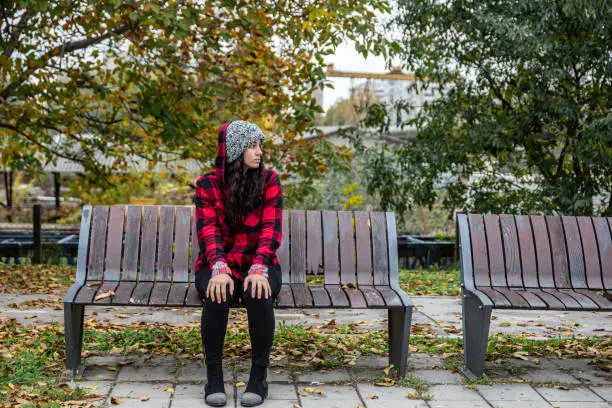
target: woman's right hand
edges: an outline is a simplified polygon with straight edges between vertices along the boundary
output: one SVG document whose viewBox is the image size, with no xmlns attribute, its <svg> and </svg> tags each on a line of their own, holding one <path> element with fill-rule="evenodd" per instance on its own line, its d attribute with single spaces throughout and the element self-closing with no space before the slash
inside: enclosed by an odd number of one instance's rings
<svg viewBox="0 0 612 408">
<path fill-rule="evenodd" d="M 226 288 L 228 284 L 229 286 L 230 297 L 233 296 L 234 288 L 234 282 L 230 275 L 226 273 L 222 273 L 212 277 L 209 281 L 206 292 L 206 296 L 211 298 L 213 302 L 221 303 L 226 301 Z"/>
</svg>

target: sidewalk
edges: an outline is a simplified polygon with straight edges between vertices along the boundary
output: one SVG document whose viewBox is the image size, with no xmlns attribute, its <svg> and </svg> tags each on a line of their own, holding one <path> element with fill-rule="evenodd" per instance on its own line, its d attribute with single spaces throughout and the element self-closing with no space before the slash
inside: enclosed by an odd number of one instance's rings
<svg viewBox="0 0 612 408">
<path fill-rule="evenodd" d="M 516 359 L 504 362 L 487 361 L 490 384 L 470 383 L 462 374 L 444 368 L 444 361 L 437 355 L 410 353 L 408 377 L 399 385 L 377 386 L 388 363 L 387 357 L 361 357 L 353 367 L 322 372 L 299 372 L 285 360 L 272 363 L 268 376 L 270 394 L 263 407 L 369 408 L 454 407 L 483 407 L 562 407 L 595 408 L 612 406 L 612 374 L 589 364 L 589 359 L 531 359 L 527 361 Z M 97 405 L 127 407 L 204 407 L 201 391 L 206 372 L 200 362 L 156 356 L 147 361 L 136 356 L 93 355 L 84 360 L 87 367 L 83 378 L 70 384 L 100 395 Z M 583 312 L 535 311 L 530 312 L 494 310 L 490 333 L 522 334 L 529 338 L 538 339 L 561 337 L 610 336 L 612 332 L 612 314 Z M 414 296 L 413 326 L 423 327 L 440 336 L 456 337 L 461 335 L 461 306 L 459 297 Z M 86 308 L 86 318 L 125 324 L 141 321 L 182 325 L 200 322 L 200 311 L 196 309 L 108 308 L 100 306 Z M 278 309 L 276 313 L 277 323 L 311 325 L 318 326 L 334 318 L 338 324 L 367 320 L 372 325 L 359 327 L 375 330 L 386 328 L 387 310 Z M 52 299 L 44 295 L 7 296 L 0 300 L 0 314 L 17 319 L 24 324 L 63 322 L 63 311 L 48 307 L 17 309 L 7 305 L 34 299 Z M 244 362 L 238 366 L 225 367 L 226 392 L 230 398 L 227 407 L 238 407 L 248 376 L 248 365 Z"/>
</svg>

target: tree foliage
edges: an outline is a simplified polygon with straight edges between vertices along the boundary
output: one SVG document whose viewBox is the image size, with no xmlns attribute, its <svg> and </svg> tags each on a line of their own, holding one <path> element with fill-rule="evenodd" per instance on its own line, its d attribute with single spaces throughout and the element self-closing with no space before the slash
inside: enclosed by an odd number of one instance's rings
<svg viewBox="0 0 612 408">
<path fill-rule="evenodd" d="M 341 160 L 334 148 L 305 142 L 298 136 L 313 126 L 315 113 L 320 111 L 311 95 L 313 90 L 325 83 L 323 56 L 332 53 L 345 37 L 355 40 L 365 49 L 377 48 L 378 40 L 371 24 L 376 12 L 388 11 L 386 0 L 307 0 L 298 2 L 283 0 L 197 0 L 125 1 L 65 0 L 50 2 L 31 0 L 3 1 L 0 7 L 0 165 L 14 170 L 39 171 L 45 160 L 69 159 L 81 163 L 93 185 L 111 180 L 110 172 L 127 172 L 134 158 L 142 159 L 152 167 L 163 161 L 171 162 L 191 158 L 210 166 L 216 152 L 216 128 L 226 120 L 238 118 L 255 122 L 271 134 L 280 136 L 280 143 L 266 143 L 271 155 L 268 160 L 292 181 L 295 191 L 304 191 L 312 177 L 325 168 L 328 161 Z"/>
<path fill-rule="evenodd" d="M 612 16 L 608 2 L 601 0 L 505 0 L 490 1 L 461 0 L 400 0 L 397 5 L 397 15 L 392 24 L 399 37 L 387 44 L 389 52 L 402 60 L 407 69 L 417 74 L 428 85 L 438 85 L 443 94 L 441 98 L 425 106 L 416 119 L 403 124 L 417 126 L 418 136 L 410 143 L 394 151 L 381 147 L 369 153 L 373 176 L 370 181 L 370 189 L 381 194 L 383 205 L 401 211 L 412 205 L 431 205 L 443 190 L 445 206 L 451 211 L 457 208 L 478 212 L 593 214 L 612 215 L 612 117 L 608 106 L 612 98 Z M 389 106 L 386 110 L 378 108 L 368 120 L 384 128 L 391 115 Z"/>
</svg>

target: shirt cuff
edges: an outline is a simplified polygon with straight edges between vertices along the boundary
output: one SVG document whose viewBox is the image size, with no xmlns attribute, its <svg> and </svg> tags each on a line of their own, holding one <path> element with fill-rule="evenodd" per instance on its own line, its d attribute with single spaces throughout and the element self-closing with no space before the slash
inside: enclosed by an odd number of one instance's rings
<svg viewBox="0 0 612 408">
<path fill-rule="evenodd" d="M 250 268 L 248 273 L 249 277 L 251 275 L 262 275 L 268 278 L 268 269 L 269 268 L 264 265 L 260 264 L 253 264 Z"/>
<path fill-rule="evenodd" d="M 212 277 L 225 273 L 226 274 L 232 274 L 231 270 L 227 264 L 225 262 L 221 261 L 217 261 L 213 266 L 211 272 Z"/>
</svg>

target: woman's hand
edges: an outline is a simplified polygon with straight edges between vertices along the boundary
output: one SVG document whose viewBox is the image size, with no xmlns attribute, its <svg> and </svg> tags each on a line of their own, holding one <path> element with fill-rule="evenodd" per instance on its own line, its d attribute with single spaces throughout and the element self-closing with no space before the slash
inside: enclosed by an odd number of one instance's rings
<svg viewBox="0 0 612 408">
<path fill-rule="evenodd" d="M 261 299 L 262 295 L 264 295 L 266 300 L 271 294 L 271 290 L 268 278 L 263 275 L 259 274 L 251 274 L 245 279 L 244 284 L 244 291 L 246 291 L 250 282 L 251 286 L 251 298 L 255 298 L 255 294 L 257 293 L 257 299 Z"/>
<path fill-rule="evenodd" d="M 206 292 L 206 296 L 211 298 L 213 302 L 221 303 L 226 301 L 226 286 L 229 285 L 230 296 L 233 296 L 234 288 L 234 282 L 230 275 L 226 273 L 222 273 L 212 277 L 209 281 Z"/>
</svg>

